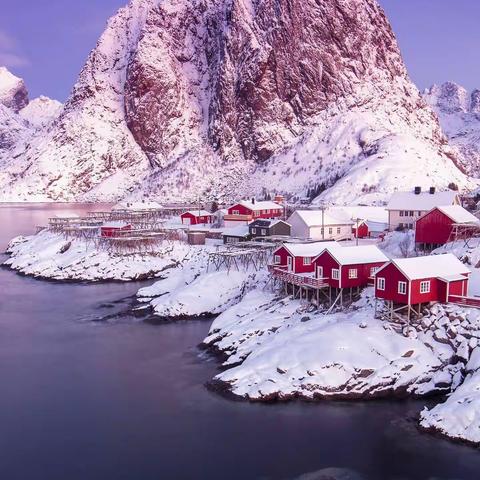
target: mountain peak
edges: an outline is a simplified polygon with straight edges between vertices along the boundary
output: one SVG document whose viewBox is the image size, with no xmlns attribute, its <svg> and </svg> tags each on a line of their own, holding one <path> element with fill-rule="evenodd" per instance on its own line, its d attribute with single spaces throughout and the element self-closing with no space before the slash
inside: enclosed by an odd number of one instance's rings
<svg viewBox="0 0 480 480">
<path fill-rule="evenodd" d="M 24 81 L 10 72 L 6 67 L 0 66 L 0 103 L 6 107 L 11 109 L 16 113 L 28 104 L 28 93 Z"/>
</svg>

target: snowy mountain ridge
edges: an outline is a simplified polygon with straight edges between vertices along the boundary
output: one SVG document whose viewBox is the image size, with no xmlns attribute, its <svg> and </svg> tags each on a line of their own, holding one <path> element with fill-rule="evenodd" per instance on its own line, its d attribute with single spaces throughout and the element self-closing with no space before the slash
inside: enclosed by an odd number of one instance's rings
<svg viewBox="0 0 480 480">
<path fill-rule="evenodd" d="M 382 202 L 396 189 L 409 189 L 415 184 L 445 189 L 452 181 L 462 189 L 475 188 L 475 183 L 460 171 L 435 116 L 408 77 L 391 26 L 375 0 L 308 0 L 300 4 L 285 0 L 162 0 L 133 0 L 110 19 L 95 49 L 91 52 L 59 117 L 38 135 L 27 142 L 20 142 L 4 156 L 0 179 L 0 192 L 6 200 L 33 199 L 60 200 L 116 200 L 120 198 L 158 197 L 167 200 L 193 200 L 199 196 L 226 200 L 274 189 L 289 194 L 305 195 L 307 191 L 316 191 L 322 200 L 342 203 L 357 202 Z"/>
<path fill-rule="evenodd" d="M 441 125 L 451 145 L 459 151 L 458 159 L 461 166 L 467 173 L 476 177 L 480 176 L 480 89 L 469 92 L 463 87 L 453 82 L 447 82 L 441 85 L 435 85 L 424 91 L 424 98 L 437 114 Z"/>
</svg>

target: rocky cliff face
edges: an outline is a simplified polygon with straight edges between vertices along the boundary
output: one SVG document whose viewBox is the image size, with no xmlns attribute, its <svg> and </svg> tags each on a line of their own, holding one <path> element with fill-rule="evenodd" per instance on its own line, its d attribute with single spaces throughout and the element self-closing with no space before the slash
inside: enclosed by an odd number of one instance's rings
<svg viewBox="0 0 480 480">
<path fill-rule="evenodd" d="M 424 92 L 424 98 L 432 107 L 438 115 L 441 125 L 452 146 L 458 149 L 457 161 L 466 172 L 476 177 L 480 177 L 480 90 L 476 89 L 470 92 L 461 86 L 453 82 L 447 82 L 442 85 L 434 85 Z"/>
<path fill-rule="evenodd" d="M 375 0 L 156 0 L 133 0 L 108 22 L 107 28 L 92 51 L 61 114 L 48 131 L 16 152 L 0 180 L 0 189 L 9 197 L 44 195 L 54 199 L 114 199 L 125 196 L 161 196 L 167 199 L 193 198 L 199 195 L 226 198 L 273 189 L 300 195 L 313 191 L 332 201 L 381 201 L 395 188 L 410 188 L 413 183 L 446 187 L 452 180 L 462 188 L 471 185 L 455 165 L 435 116 L 409 80 L 390 25 Z"/>
<path fill-rule="evenodd" d="M 23 80 L 15 76 L 4 67 L 0 67 L 0 104 L 12 110 L 17 113 L 28 104 L 28 93 Z"/>
</svg>

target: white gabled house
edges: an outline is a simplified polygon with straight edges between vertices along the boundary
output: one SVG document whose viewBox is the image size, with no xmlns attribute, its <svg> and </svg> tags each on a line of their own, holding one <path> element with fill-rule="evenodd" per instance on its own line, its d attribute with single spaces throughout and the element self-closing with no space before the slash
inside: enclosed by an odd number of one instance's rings
<svg viewBox="0 0 480 480">
<path fill-rule="evenodd" d="M 351 219 L 348 213 L 340 209 L 325 209 L 324 211 L 320 210 L 297 210 L 289 217 L 287 221 L 291 226 L 291 234 L 293 237 L 317 240 L 338 240 L 351 239 L 353 235 L 352 230 L 354 223 Z"/>
<path fill-rule="evenodd" d="M 389 230 L 394 230 L 399 227 L 413 229 L 415 224 L 416 220 L 434 208 L 440 206 L 461 205 L 460 199 L 458 193 L 450 190 L 448 191 L 437 192 L 435 188 L 431 187 L 428 191 L 422 192 L 420 187 L 416 187 L 412 192 L 395 192 L 392 196 L 387 206 Z"/>
</svg>

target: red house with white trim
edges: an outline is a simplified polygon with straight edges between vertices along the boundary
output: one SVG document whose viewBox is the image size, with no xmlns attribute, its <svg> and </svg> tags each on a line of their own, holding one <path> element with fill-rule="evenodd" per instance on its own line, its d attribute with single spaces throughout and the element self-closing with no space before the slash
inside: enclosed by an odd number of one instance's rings
<svg viewBox="0 0 480 480">
<path fill-rule="evenodd" d="M 184 212 L 180 215 L 182 224 L 188 225 L 209 224 L 213 223 L 214 219 L 214 215 L 206 210 L 192 210 Z"/>
<path fill-rule="evenodd" d="M 375 278 L 375 297 L 400 304 L 415 305 L 432 302 L 448 302 L 451 295 L 462 297 L 467 295 L 470 270 L 452 254 L 444 254 L 392 260 L 377 271 Z"/>
<path fill-rule="evenodd" d="M 249 201 L 244 200 L 233 205 L 228 208 L 227 215 L 224 216 L 224 220 L 227 226 L 231 222 L 241 222 L 247 224 L 256 219 L 273 219 L 282 217 L 283 213 L 283 206 L 273 201 L 257 201 L 253 199 Z"/>
<path fill-rule="evenodd" d="M 478 218 L 459 205 L 449 205 L 447 206 L 438 206 L 433 208 L 418 219 L 415 226 L 415 242 L 425 247 L 427 246 L 430 248 L 442 245 L 448 242 L 454 225 L 471 225 L 480 227 L 480 222 Z"/>
<path fill-rule="evenodd" d="M 114 221 L 108 222 L 103 224 L 100 228 L 100 233 L 101 237 L 114 237 L 120 235 L 120 232 L 123 232 L 132 230 L 132 225 L 123 221 Z"/>
<path fill-rule="evenodd" d="M 373 282 L 374 276 L 377 270 L 388 262 L 388 259 L 382 251 L 374 245 L 366 245 L 364 246 L 356 246 L 327 248 L 318 256 L 313 261 L 315 275 L 317 279 L 323 278 L 329 286 L 336 288 L 343 288 L 364 287 Z"/>
<path fill-rule="evenodd" d="M 318 256 L 325 248 L 338 246 L 337 242 L 314 242 L 312 243 L 286 243 L 276 249 L 273 254 L 274 263 L 273 264 L 276 268 L 280 268 L 288 272 L 297 274 L 308 273 L 313 273 L 315 270 L 313 263 L 314 258 Z"/>
</svg>

